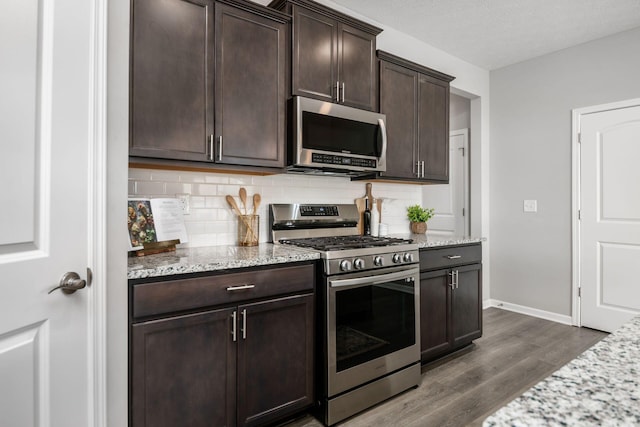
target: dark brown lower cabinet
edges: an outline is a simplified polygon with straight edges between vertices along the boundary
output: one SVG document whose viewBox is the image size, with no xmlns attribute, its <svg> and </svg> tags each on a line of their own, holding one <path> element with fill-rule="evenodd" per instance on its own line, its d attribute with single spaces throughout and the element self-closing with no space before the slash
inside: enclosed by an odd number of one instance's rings
<svg viewBox="0 0 640 427">
<path fill-rule="evenodd" d="M 232 308 L 175 317 L 136 324 L 132 328 L 132 400 L 131 417 L 133 426 L 227 426 L 235 426 L 236 388 L 236 344 L 230 338 Z"/>
<path fill-rule="evenodd" d="M 308 408 L 314 403 L 314 317 L 313 265 L 258 270 L 241 273 L 133 285 L 130 363 L 131 394 L 130 426 L 137 427 L 257 426 L 275 422 Z M 178 307 L 194 295 L 201 295 L 201 302 L 221 291 L 230 295 L 219 304 L 227 304 L 222 308 L 202 308 L 199 312 L 177 315 L 168 313 L 159 319 L 155 318 L 169 307 Z M 286 292 L 303 286 L 309 289 L 292 295 L 272 295 L 277 292 Z M 135 313 L 153 314 L 155 319 L 136 321 Z"/>
<path fill-rule="evenodd" d="M 421 264 L 420 283 L 421 337 L 421 358 L 423 363 L 429 362 L 454 351 L 470 343 L 482 335 L 482 268 L 480 263 L 475 263 L 431 270 Z"/>
</svg>

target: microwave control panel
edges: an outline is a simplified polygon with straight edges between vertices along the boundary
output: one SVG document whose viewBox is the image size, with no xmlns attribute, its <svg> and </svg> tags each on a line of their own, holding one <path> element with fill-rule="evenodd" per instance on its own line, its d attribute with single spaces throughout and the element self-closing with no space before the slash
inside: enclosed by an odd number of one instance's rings
<svg viewBox="0 0 640 427">
<path fill-rule="evenodd" d="M 359 158 L 338 155 L 317 153 L 312 153 L 312 162 L 317 163 L 336 165 L 351 166 L 366 168 L 376 168 L 377 164 L 377 161 L 373 159 Z"/>
</svg>

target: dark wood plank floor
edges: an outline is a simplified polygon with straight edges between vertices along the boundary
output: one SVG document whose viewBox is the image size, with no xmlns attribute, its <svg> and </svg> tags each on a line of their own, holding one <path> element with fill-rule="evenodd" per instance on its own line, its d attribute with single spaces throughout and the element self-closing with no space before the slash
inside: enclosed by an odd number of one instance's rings
<svg viewBox="0 0 640 427">
<path fill-rule="evenodd" d="M 578 328 L 494 308 L 484 310 L 484 335 L 469 348 L 445 361 L 438 362 L 423 368 L 422 383 L 417 389 L 407 391 L 339 424 L 345 427 L 388 426 L 418 427 L 463 426 L 480 426 L 485 418 L 605 337 L 606 333 L 585 328 Z M 310 415 L 286 424 L 286 427 L 318 427 L 323 425 Z"/>
</svg>

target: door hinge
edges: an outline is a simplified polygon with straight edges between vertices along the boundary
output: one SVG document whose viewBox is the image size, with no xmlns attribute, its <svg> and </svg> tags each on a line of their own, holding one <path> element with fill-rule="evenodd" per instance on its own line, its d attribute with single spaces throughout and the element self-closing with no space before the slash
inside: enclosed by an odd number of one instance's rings
<svg viewBox="0 0 640 427">
<path fill-rule="evenodd" d="M 465 208 L 462 208 L 462 215 L 464 218 L 465 214 Z"/>
<path fill-rule="evenodd" d="M 578 143 L 579 143 L 583 142 L 581 140 L 581 132 L 578 132 Z"/>
<path fill-rule="evenodd" d="M 581 220 L 581 211 L 579 208 L 578 213 L 578 220 Z"/>
<path fill-rule="evenodd" d="M 581 286 L 579 286 L 578 289 L 578 296 L 580 299 L 581 295 Z"/>
</svg>

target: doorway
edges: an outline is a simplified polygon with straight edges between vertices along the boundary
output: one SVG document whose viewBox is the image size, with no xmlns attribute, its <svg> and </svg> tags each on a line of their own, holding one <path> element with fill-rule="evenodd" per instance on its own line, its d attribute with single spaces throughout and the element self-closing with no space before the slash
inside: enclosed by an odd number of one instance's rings
<svg viewBox="0 0 640 427">
<path fill-rule="evenodd" d="M 449 184 L 438 184 L 425 186 L 423 190 L 423 200 L 426 207 L 435 209 L 434 216 L 429 222 L 429 232 L 436 234 L 454 236 L 469 236 L 469 129 L 463 129 L 450 132 L 449 157 Z"/>
<path fill-rule="evenodd" d="M 637 166 L 637 160 L 640 156 L 640 99 L 573 110 L 574 139 L 573 144 L 573 208 L 574 212 L 573 241 L 574 301 L 573 306 L 574 324 L 611 332 L 636 315 L 640 313 L 640 288 L 636 285 L 640 273 L 640 199 L 637 195 L 637 184 L 640 180 L 640 170 Z"/>
</svg>

